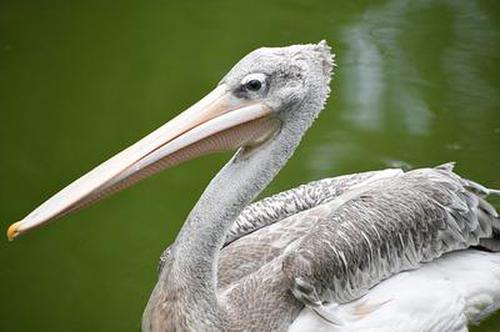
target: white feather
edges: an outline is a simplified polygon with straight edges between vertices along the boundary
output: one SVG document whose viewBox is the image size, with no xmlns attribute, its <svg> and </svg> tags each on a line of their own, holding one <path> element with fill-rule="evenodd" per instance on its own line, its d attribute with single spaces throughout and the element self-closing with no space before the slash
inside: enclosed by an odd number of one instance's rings
<svg viewBox="0 0 500 332">
<path fill-rule="evenodd" d="M 400 273 L 382 282 L 370 290 L 368 294 L 355 301 L 340 305 L 324 306 L 325 310 L 345 321 L 345 326 L 334 326 L 326 322 L 306 307 L 290 327 L 288 332 L 327 332 L 393 332 L 397 331 L 414 332 L 459 332 L 468 331 L 467 326 L 483 318 L 483 314 L 488 311 L 487 307 L 500 303 L 500 253 L 491 253 L 475 250 L 464 250 L 445 255 L 414 270 Z"/>
</svg>

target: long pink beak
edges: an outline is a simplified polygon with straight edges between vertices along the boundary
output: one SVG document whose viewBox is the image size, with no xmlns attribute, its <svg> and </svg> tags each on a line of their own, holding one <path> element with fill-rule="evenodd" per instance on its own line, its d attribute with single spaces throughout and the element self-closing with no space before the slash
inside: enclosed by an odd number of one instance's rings
<svg viewBox="0 0 500 332">
<path fill-rule="evenodd" d="M 12 224 L 6 232 L 10 241 L 33 228 L 41 226 L 67 214 L 74 212 L 98 201 L 168 167 L 205 154 L 228 150 L 263 140 L 277 130 L 279 123 L 272 115 L 272 110 L 263 103 L 236 98 L 230 93 L 225 85 L 221 84 L 201 100 L 179 115 L 139 141 L 98 166 L 75 181 L 54 195 L 20 221 Z"/>
</svg>

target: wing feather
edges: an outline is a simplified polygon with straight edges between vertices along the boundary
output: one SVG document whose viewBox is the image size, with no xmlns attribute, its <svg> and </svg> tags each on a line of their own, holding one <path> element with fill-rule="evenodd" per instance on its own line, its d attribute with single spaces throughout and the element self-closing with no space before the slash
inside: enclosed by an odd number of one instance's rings
<svg viewBox="0 0 500 332">
<path fill-rule="evenodd" d="M 353 187 L 365 182 L 377 179 L 391 177 L 403 172 L 399 169 L 384 169 L 386 170 L 372 171 L 346 175 L 314 181 L 263 199 L 246 207 L 231 227 L 226 236 L 226 245 L 261 228 L 265 227 L 293 215 L 330 201 L 335 198 L 348 191 Z"/>
<path fill-rule="evenodd" d="M 470 249 L 446 254 L 416 270 L 404 272 L 391 277 L 377 285 L 361 298 L 345 304 L 325 306 L 325 310 L 331 314 L 341 317 L 345 323 L 343 326 L 332 328 L 332 326 L 319 318 L 309 309 L 304 309 L 287 331 L 313 332 L 394 332 L 398 331 L 415 332 L 434 332 L 442 331 L 465 332 L 469 324 L 476 324 L 500 307 L 500 253 L 490 253 Z"/>
<path fill-rule="evenodd" d="M 318 298 L 309 298 L 309 303 L 331 302 L 344 303 L 360 297 L 382 280 L 401 271 L 415 268 L 448 252 L 478 245 L 482 239 L 493 237 L 493 226 L 499 222 L 493 207 L 468 188 L 471 182 L 464 180 L 448 169 L 435 168 L 410 171 L 399 176 L 382 179 L 348 192 L 321 206 L 321 216 L 309 233 L 300 239 L 295 248 L 286 251 L 283 264 L 285 274 L 291 281 L 300 280 L 301 284 L 308 283 Z M 297 297 L 305 298 L 299 289 L 292 289 Z M 301 218 L 300 213 L 292 218 Z"/>
</svg>

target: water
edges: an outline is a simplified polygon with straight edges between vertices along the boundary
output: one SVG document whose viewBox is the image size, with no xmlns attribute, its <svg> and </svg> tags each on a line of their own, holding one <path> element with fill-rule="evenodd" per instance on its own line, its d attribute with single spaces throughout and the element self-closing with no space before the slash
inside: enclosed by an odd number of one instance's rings
<svg viewBox="0 0 500 332">
<path fill-rule="evenodd" d="M 231 1 L 121 1 L 23 1 L 3 0 L 0 4 L 0 208 L 2 230 L 79 175 L 152 130 L 204 95 L 238 59 L 256 47 L 328 40 L 336 51 L 338 66 L 328 106 L 293 158 L 267 190 L 267 195 L 313 179 L 345 173 L 393 166 L 416 167 L 456 160 L 458 172 L 492 187 L 500 187 L 500 7 L 497 1 L 308 1 L 304 0 L 235 2 Z M 156 279 L 156 263 L 161 252 L 172 240 L 202 190 L 230 154 L 206 157 L 170 170 L 89 209 L 11 243 L 0 239 L 0 331 L 138 331 L 143 308 Z M 500 314 L 473 331 L 500 330 Z"/>
</svg>

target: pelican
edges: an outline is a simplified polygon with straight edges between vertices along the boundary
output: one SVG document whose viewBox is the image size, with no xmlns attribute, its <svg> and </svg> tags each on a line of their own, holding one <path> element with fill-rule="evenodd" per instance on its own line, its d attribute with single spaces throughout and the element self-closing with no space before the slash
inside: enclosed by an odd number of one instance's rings
<svg viewBox="0 0 500 332">
<path fill-rule="evenodd" d="M 317 44 L 294 45 L 280 48 L 259 48 L 238 62 L 208 95 L 169 122 L 67 186 L 20 221 L 10 226 L 6 234 L 12 239 L 34 228 L 83 208 L 168 167 L 205 154 L 236 149 L 235 154 L 212 180 L 188 216 L 175 241 L 161 256 L 158 280 L 143 314 L 142 331 L 466 331 L 468 324 L 477 323 L 500 306 L 500 220 L 494 208 L 484 198 L 497 192 L 453 173 L 453 164 L 413 170 L 388 169 L 318 180 L 252 203 L 290 158 L 307 130 L 322 110 L 330 93 L 329 87 L 334 61 L 330 47 L 323 41 Z"/>
</svg>

